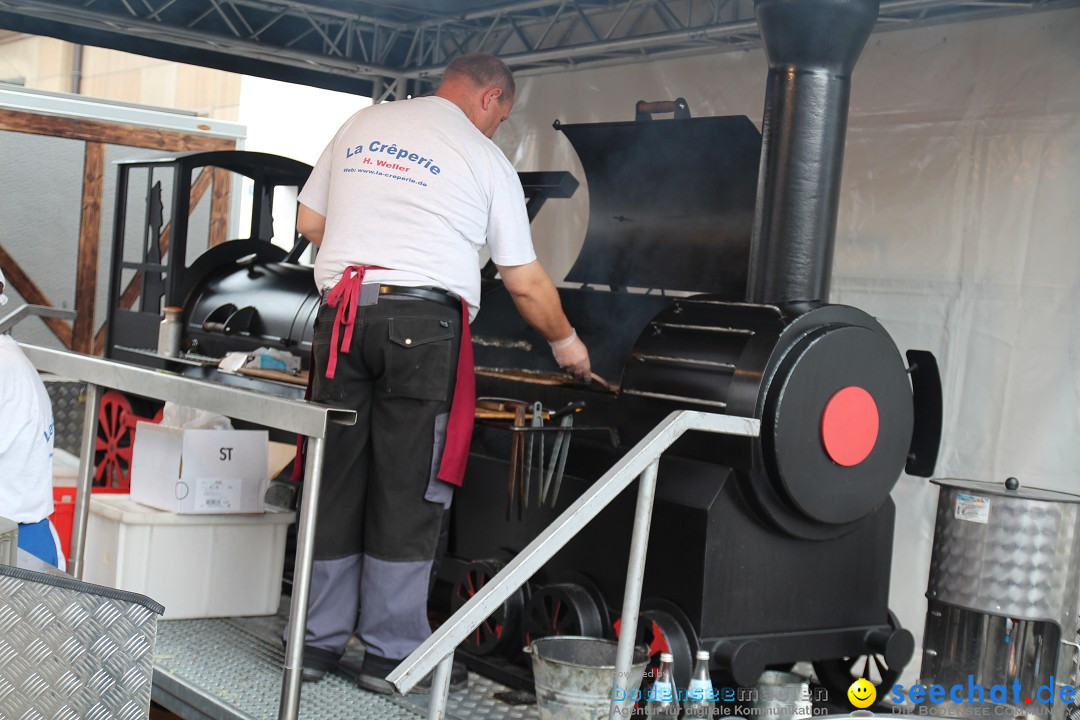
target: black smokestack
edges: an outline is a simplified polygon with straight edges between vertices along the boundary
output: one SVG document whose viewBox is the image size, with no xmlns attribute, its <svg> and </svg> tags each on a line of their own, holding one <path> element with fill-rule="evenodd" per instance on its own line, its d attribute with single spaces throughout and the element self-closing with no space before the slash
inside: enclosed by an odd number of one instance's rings
<svg viewBox="0 0 1080 720">
<path fill-rule="evenodd" d="M 755 10 L 770 66 L 762 127 L 763 141 L 753 230 L 747 300 L 758 304 L 828 299 L 850 89 L 850 74 L 878 16 L 878 0 L 755 0 Z"/>
</svg>

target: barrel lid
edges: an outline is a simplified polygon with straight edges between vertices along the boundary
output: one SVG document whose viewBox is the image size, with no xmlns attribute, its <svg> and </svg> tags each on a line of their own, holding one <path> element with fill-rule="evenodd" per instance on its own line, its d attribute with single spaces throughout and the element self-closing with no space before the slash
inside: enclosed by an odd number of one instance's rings
<svg viewBox="0 0 1080 720">
<path fill-rule="evenodd" d="M 939 486 L 964 490 L 984 495 L 1000 496 L 1028 500 L 1063 503 L 1080 503 L 1080 495 L 1030 487 L 1022 487 L 1018 482 L 1015 489 L 1009 489 L 1012 485 L 1007 486 L 1006 482 L 996 483 L 984 481 L 950 478 L 932 479 L 931 482 Z"/>
<path fill-rule="evenodd" d="M 632 287 L 711 293 L 727 300 L 744 300 L 762 136 L 751 120 L 743 115 L 678 119 L 555 125 L 570 141 L 584 168 L 590 204 L 588 226 L 581 252 L 565 279 L 570 282 L 610 285 L 613 289 Z"/>
</svg>

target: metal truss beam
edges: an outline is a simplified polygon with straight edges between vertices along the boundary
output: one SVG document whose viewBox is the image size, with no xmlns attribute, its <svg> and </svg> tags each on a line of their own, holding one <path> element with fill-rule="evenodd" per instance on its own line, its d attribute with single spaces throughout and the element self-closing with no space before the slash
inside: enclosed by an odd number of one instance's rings
<svg viewBox="0 0 1080 720">
<path fill-rule="evenodd" d="M 93 33 L 92 43 L 123 49 L 125 41 L 146 43 L 159 57 L 170 54 L 161 48 L 183 48 L 185 61 L 271 77 L 276 67 L 301 73 L 306 84 L 332 86 L 363 81 L 373 96 L 388 97 L 425 91 L 451 58 L 467 51 L 499 54 L 517 73 L 526 75 L 659 58 L 748 48 L 761 44 L 751 0 L 527 0 L 477 5 L 465 0 L 450 0 L 442 3 L 318 0 L 0 0 L 0 27 L 36 31 L 79 42 L 80 31 Z M 1076 5 L 1080 0 L 882 0 L 877 30 Z"/>
</svg>

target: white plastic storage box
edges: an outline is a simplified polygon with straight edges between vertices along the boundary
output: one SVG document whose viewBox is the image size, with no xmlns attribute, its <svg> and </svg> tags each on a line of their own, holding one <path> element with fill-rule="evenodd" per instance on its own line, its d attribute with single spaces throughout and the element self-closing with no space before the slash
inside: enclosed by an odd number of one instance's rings
<svg viewBox="0 0 1080 720">
<path fill-rule="evenodd" d="M 257 515 L 180 515 L 150 508 L 131 500 L 129 495 L 95 495 L 91 496 L 84 560 L 84 581 L 146 595 L 165 606 L 164 619 L 176 619 L 274 614 L 278 611 L 287 527 L 295 520 L 293 512 L 269 512 Z"/>
</svg>

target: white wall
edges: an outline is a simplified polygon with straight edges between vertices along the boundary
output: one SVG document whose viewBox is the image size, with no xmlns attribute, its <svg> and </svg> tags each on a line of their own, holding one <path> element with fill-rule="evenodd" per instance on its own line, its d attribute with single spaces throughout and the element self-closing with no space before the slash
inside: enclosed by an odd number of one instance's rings
<svg viewBox="0 0 1080 720">
<path fill-rule="evenodd" d="M 371 104 L 370 98 L 355 95 L 249 76 L 244 76 L 241 84 L 239 121 L 247 126 L 248 133 L 244 149 L 278 154 L 313 164 L 341 124 L 356 111 Z"/>
<path fill-rule="evenodd" d="M 1074 9 L 874 34 L 855 68 L 831 300 L 863 308 L 880 319 L 901 348 L 931 349 L 941 365 L 945 397 L 945 429 L 937 476 L 1000 481 L 1013 474 L 1028 486 L 1080 492 L 1080 313 L 1080 105 L 1080 10 Z M 495 138 L 520 170 L 570 169 L 584 179 L 570 143 L 550 126 L 555 117 L 570 123 L 631 120 L 635 101 L 686 97 L 694 116 L 744 114 L 760 124 L 767 68 L 763 52 L 756 50 L 520 79 L 516 109 Z M 920 640 L 937 490 L 925 480 L 904 475 L 893 492 L 898 507 L 891 606 Z M 569 201 L 549 201 L 534 226 L 539 252 L 555 277 L 562 277 L 572 264 L 584 235 L 588 206 L 585 189 Z M 913 682 L 922 658 L 918 651 L 902 681 Z"/>
<path fill-rule="evenodd" d="M 342 123 L 358 110 L 371 104 L 371 100 L 365 97 L 245 75 L 241 82 L 239 121 L 248 126 L 248 135 L 243 149 L 281 155 L 314 165 L 323 150 Z M 280 244 L 291 248 L 292 231 L 295 226 L 295 196 L 280 194 L 275 199 L 274 216 L 275 240 L 281 239 Z M 239 193 L 241 200 L 239 212 L 233 212 L 234 223 L 249 216 L 252 187 L 251 182 L 245 182 Z"/>
</svg>

